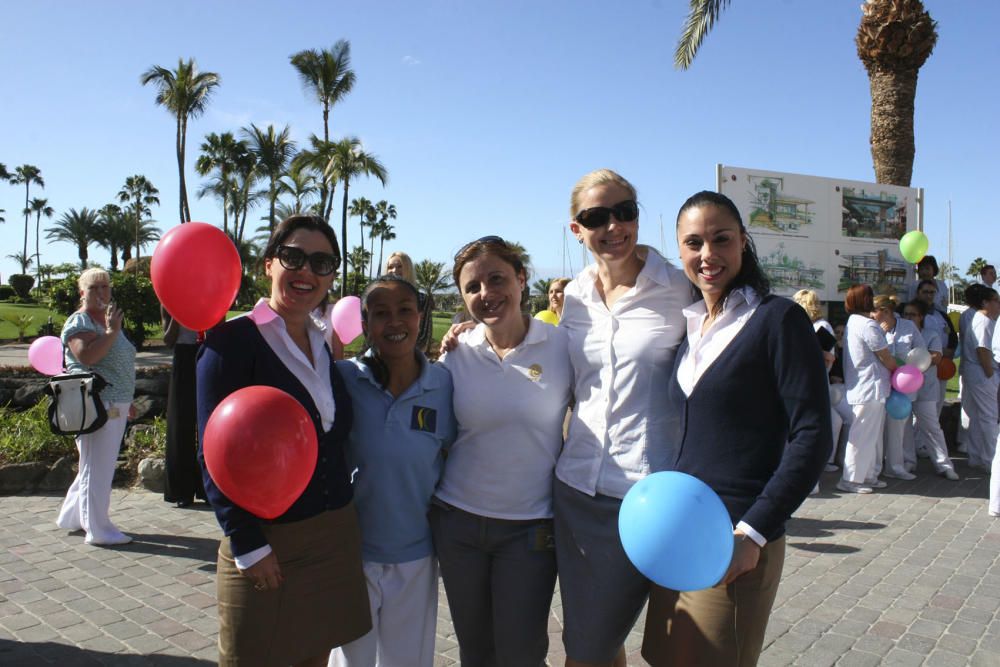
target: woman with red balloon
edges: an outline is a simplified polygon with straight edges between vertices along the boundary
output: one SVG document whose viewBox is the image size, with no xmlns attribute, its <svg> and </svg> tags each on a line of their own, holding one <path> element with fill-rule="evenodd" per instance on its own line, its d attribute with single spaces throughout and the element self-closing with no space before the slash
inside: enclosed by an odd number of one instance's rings
<svg viewBox="0 0 1000 667">
<path fill-rule="evenodd" d="M 220 544 L 217 567 L 220 665 L 325 665 L 331 649 L 364 635 L 372 627 L 361 561 L 360 536 L 343 448 L 352 422 L 351 402 L 325 340 L 321 308 L 340 262 L 335 232 L 321 217 L 295 215 L 281 222 L 273 232 L 264 252 L 264 267 L 272 285 L 269 299 L 261 299 L 251 312 L 211 331 L 198 356 L 197 397 L 205 489 L 225 535 Z"/>
<path fill-rule="evenodd" d="M 825 365 L 809 316 L 793 301 L 769 294 L 769 285 L 737 208 L 726 196 L 704 190 L 687 199 L 677 215 L 677 237 L 683 270 L 703 298 L 683 310 L 688 336 L 678 351 L 665 403 L 677 427 L 670 441 L 670 468 L 699 478 L 720 496 L 735 526 L 732 560 L 720 583 L 708 589 L 681 592 L 654 585 L 650 594 L 642 655 L 652 665 L 720 665 L 748 667 L 756 664 L 782 572 L 785 548 L 785 523 L 809 494 L 819 478 L 833 445 Z"/>
</svg>

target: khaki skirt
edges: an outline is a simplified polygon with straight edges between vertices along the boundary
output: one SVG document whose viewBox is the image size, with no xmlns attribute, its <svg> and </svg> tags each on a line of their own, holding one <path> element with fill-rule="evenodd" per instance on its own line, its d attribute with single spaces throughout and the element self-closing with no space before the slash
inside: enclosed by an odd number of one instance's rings
<svg viewBox="0 0 1000 667">
<path fill-rule="evenodd" d="M 277 590 L 255 591 L 251 579 L 241 574 L 235 565 L 228 537 L 221 540 L 217 563 L 217 588 L 219 623 L 219 664 L 225 666 L 255 666 L 268 667 L 295 663 L 310 657 L 324 655 L 333 648 L 363 636 L 371 629 L 371 617 L 361 558 L 360 530 L 354 505 L 350 505 L 293 523 L 263 525 L 264 533 L 278 560 L 284 581 Z"/>
</svg>

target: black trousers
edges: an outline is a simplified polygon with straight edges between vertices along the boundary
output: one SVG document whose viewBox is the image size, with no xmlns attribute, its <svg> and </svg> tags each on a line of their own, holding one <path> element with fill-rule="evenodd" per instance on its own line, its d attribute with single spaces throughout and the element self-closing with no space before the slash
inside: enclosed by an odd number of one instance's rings
<svg viewBox="0 0 1000 667">
<path fill-rule="evenodd" d="M 173 352 L 173 365 L 169 388 L 167 412 L 166 477 L 164 499 L 169 502 L 190 503 L 196 497 L 205 499 L 200 465 L 197 459 L 196 382 L 196 356 L 199 345 L 177 344 Z"/>
</svg>

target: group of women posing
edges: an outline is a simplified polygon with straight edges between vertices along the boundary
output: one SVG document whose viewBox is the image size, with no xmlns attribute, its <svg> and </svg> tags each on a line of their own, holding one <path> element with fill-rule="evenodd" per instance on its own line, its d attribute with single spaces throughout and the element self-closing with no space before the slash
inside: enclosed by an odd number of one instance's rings
<svg viewBox="0 0 1000 667">
<path fill-rule="evenodd" d="M 566 665 L 625 665 L 624 641 L 648 599 L 643 656 L 653 665 L 756 665 L 783 564 L 785 523 L 816 483 L 831 450 L 830 412 L 823 358 L 808 316 L 791 301 L 771 295 L 737 208 L 725 196 L 703 191 L 686 200 L 677 217 L 681 270 L 637 241 L 639 210 L 634 186 L 609 169 L 583 177 L 572 191 L 569 229 L 595 258 L 565 289 L 558 328 L 524 315 L 521 300 L 528 277 L 517 250 L 498 236 L 483 237 L 459 249 L 452 275 L 474 324 L 456 336 L 439 364 L 430 363 L 415 346 L 421 318 L 416 289 L 405 279 L 382 276 L 361 297 L 368 351 L 359 359 L 334 362 L 318 314 L 339 262 L 334 234 L 322 220 L 298 215 L 278 225 L 264 255 L 272 290 L 249 315 L 229 322 L 210 333 L 198 360 L 200 428 L 221 399 L 242 386 L 267 383 L 293 394 L 311 413 L 321 447 L 316 472 L 302 497 L 276 521 L 262 522 L 228 500 L 205 474 L 205 488 L 225 533 L 219 553 L 220 664 L 430 665 L 433 661 L 437 572 L 440 568 L 464 665 L 539 666 L 546 662 L 549 606 L 557 577 L 562 595 Z M 701 478 L 721 496 L 735 525 L 733 562 L 719 585 L 703 591 L 681 593 L 654 586 L 628 562 L 617 533 L 617 516 L 624 494 L 642 477 L 657 470 L 679 470 Z M 574 404 L 564 440 L 564 416 Z"/>
</svg>

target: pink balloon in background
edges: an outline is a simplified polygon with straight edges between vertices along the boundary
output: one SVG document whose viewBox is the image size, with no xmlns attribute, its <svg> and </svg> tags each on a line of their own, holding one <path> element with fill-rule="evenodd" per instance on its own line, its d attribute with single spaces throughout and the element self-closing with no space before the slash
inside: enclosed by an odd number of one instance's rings
<svg viewBox="0 0 1000 667">
<path fill-rule="evenodd" d="M 35 340 L 30 346 L 28 352 L 28 359 L 33 368 L 43 374 L 53 376 L 63 372 L 63 350 L 61 338 L 54 336 L 44 336 Z"/>
<path fill-rule="evenodd" d="M 892 385 L 898 391 L 905 394 L 913 394 L 921 389 L 923 382 L 923 375 L 919 368 L 913 365 L 907 364 L 897 368 L 892 377 Z"/>
<path fill-rule="evenodd" d="M 360 299 L 356 296 L 346 296 L 337 301 L 331 310 L 330 321 L 341 342 L 347 345 L 362 333 L 361 306 Z"/>
</svg>

